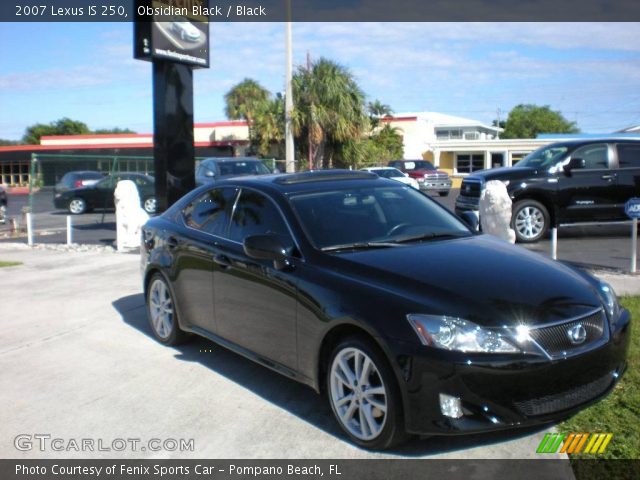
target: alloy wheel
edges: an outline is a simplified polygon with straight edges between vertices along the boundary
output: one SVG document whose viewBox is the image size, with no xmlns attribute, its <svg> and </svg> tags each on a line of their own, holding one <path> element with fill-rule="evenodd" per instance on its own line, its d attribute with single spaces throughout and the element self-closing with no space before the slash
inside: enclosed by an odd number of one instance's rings
<svg viewBox="0 0 640 480">
<path fill-rule="evenodd" d="M 544 230 L 545 224 L 545 220 L 543 212 L 538 208 L 534 206 L 528 205 L 519 210 L 516 215 L 514 225 L 520 237 L 526 240 L 532 240 L 541 235 Z"/>
<path fill-rule="evenodd" d="M 387 391 L 378 368 L 370 357 L 359 348 L 349 347 L 339 351 L 334 358 L 330 372 L 330 394 L 332 405 L 338 419 L 346 430 L 355 437 L 364 441 L 369 441 L 379 437 L 385 425 L 388 410 Z"/>
<path fill-rule="evenodd" d="M 150 197 L 145 200 L 143 206 L 144 209 L 148 214 L 152 214 L 156 212 L 157 203 L 155 197 Z"/>
<path fill-rule="evenodd" d="M 73 214 L 81 214 L 85 211 L 86 207 L 86 204 L 84 200 L 79 198 L 73 198 L 69 203 L 69 211 Z"/>
<path fill-rule="evenodd" d="M 167 286 L 163 280 L 156 278 L 151 285 L 149 292 L 149 310 L 151 322 L 155 332 L 161 339 L 167 339 L 171 334 L 173 328 L 174 316 L 174 308 L 171 296 Z"/>
</svg>

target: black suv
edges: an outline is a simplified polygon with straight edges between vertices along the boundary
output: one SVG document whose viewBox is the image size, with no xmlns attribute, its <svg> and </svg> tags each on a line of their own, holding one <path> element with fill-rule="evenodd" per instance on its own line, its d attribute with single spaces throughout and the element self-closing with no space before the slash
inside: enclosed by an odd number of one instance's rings
<svg viewBox="0 0 640 480">
<path fill-rule="evenodd" d="M 488 180 L 500 180 L 504 182 L 513 201 L 512 227 L 515 231 L 517 240 L 521 242 L 534 242 L 543 237 L 551 225 L 584 222 L 625 220 L 624 205 L 629 198 L 640 196 L 640 140 L 628 139 L 582 139 L 551 144 L 534 151 L 513 167 L 498 168 L 477 172 L 465 178 L 462 183 L 460 193 L 456 200 L 455 209 L 457 214 L 471 210 L 477 211 L 481 192 Z"/>
</svg>

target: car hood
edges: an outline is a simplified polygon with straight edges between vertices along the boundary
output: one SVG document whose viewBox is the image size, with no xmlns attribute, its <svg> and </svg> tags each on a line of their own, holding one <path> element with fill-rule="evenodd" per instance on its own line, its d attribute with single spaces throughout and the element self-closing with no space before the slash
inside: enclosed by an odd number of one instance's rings
<svg viewBox="0 0 640 480">
<path fill-rule="evenodd" d="M 400 296 L 414 304 L 412 313 L 422 313 L 454 316 L 467 319 L 484 326 L 496 327 L 506 325 L 511 326 L 525 323 L 530 325 L 552 322 L 582 315 L 602 306 L 595 284 L 588 280 L 587 276 L 568 266 L 487 235 L 475 235 L 466 238 L 432 241 L 407 246 L 333 254 L 337 271 L 350 272 L 362 282 L 366 282 L 386 292 Z"/>
<path fill-rule="evenodd" d="M 469 179 L 475 179 L 483 181 L 498 180 L 504 181 L 507 180 L 515 180 L 523 178 L 527 178 L 538 174 L 538 170 L 530 167 L 519 167 L 505 167 L 489 169 L 476 172 L 466 178 Z"/>
</svg>

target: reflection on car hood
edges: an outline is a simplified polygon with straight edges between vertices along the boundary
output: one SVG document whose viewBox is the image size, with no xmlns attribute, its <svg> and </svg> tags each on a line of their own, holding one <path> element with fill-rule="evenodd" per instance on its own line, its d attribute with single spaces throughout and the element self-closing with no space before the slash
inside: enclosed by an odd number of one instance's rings
<svg viewBox="0 0 640 480">
<path fill-rule="evenodd" d="M 336 271 L 352 272 L 355 277 L 408 298 L 425 307 L 421 313 L 444 314 L 458 316 L 486 326 L 546 323 L 579 316 L 602 305 L 593 285 L 581 274 L 569 267 L 517 246 L 512 246 L 487 234 L 463 238 L 425 242 L 396 248 L 377 249 L 334 254 Z"/>
</svg>

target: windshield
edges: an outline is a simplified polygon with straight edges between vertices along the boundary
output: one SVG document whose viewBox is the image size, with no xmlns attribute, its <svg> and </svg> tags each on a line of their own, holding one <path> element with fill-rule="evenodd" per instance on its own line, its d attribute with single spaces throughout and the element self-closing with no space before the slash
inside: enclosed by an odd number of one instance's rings
<svg viewBox="0 0 640 480">
<path fill-rule="evenodd" d="M 404 169 L 407 170 L 435 170 L 435 167 L 430 162 L 426 161 L 405 161 L 404 164 Z"/>
<path fill-rule="evenodd" d="M 552 145 L 550 146 L 546 146 L 536 150 L 525 157 L 522 161 L 518 162 L 516 166 L 521 167 L 530 167 L 535 168 L 548 169 L 554 165 L 567 153 L 568 149 L 566 145 Z"/>
<path fill-rule="evenodd" d="M 244 161 L 230 162 L 220 162 L 218 166 L 221 176 L 230 175 L 259 175 L 271 173 L 263 163 L 259 161 Z"/>
<path fill-rule="evenodd" d="M 301 194 L 290 197 L 291 203 L 297 216 L 312 244 L 319 249 L 326 249 L 340 245 L 394 243 L 399 245 L 414 241 L 422 241 L 444 236 L 467 236 L 471 234 L 467 227 L 453 215 L 413 188 L 399 184 L 399 187 L 348 188 Z"/>
<path fill-rule="evenodd" d="M 393 169 L 380 169 L 376 170 L 371 171 L 381 177 L 387 178 L 391 178 L 404 177 L 404 175 L 399 170 Z"/>
</svg>

